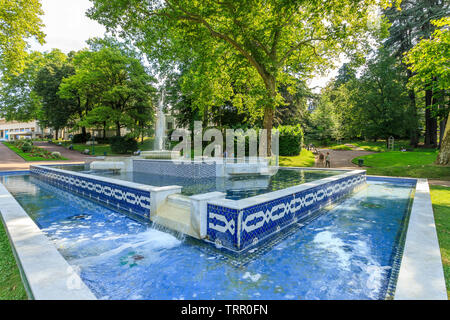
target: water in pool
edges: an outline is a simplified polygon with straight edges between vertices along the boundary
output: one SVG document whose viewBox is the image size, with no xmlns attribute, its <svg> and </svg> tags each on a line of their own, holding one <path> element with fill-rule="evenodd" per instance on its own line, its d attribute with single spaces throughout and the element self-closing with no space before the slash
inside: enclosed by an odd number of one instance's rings
<svg viewBox="0 0 450 320">
<path fill-rule="evenodd" d="M 49 185 L 27 175 L 0 177 L 1 180 L 38 225 L 48 236 L 71 265 L 79 267 L 81 277 L 99 299 L 381 299 L 385 298 L 388 283 L 399 234 L 403 230 L 413 186 L 369 181 L 367 188 L 360 191 L 308 224 L 294 228 L 288 236 L 243 263 L 236 263 L 240 258 L 227 256 L 208 245 L 188 238 L 182 239 L 137 222 L 122 214 Z"/>
<path fill-rule="evenodd" d="M 328 177 L 335 175 L 342 174 L 342 171 L 332 170 L 303 170 L 279 169 L 275 175 L 269 176 L 242 175 L 224 178 L 225 177 L 205 178 L 187 178 L 158 175 L 139 172 L 120 172 L 109 170 L 98 170 L 94 171 L 85 169 L 84 165 L 76 165 L 74 166 L 57 166 L 56 168 L 102 176 L 144 184 L 155 186 L 160 186 L 177 185 L 182 186 L 182 194 L 188 196 L 209 192 L 218 191 L 226 193 L 226 198 L 236 200 L 274 191 Z"/>
</svg>

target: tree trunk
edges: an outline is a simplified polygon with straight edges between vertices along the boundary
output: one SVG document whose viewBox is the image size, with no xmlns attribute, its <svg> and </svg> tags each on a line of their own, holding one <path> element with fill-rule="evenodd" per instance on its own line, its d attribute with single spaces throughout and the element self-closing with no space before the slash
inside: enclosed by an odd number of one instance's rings
<svg viewBox="0 0 450 320">
<path fill-rule="evenodd" d="M 116 122 L 116 136 L 120 137 L 121 135 L 120 128 L 121 130 L 120 122 Z"/>
<path fill-rule="evenodd" d="M 104 121 L 103 124 L 103 137 L 105 140 L 106 136 L 106 121 Z"/>
<path fill-rule="evenodd" d="M 58 140 L 59 133 L 59 129 L 55 129 L 55 139 Z"/>
<path fill-rule="evenodd" d="M 442 142 L 444 138 L 445 129 L 447 121 L 447 118 L 443 118 L 439 123 L 439 140 L 438 147 L 440 150 L 442 146 Z"/>
<path fill-rule="evenodd" d="M 264 112 L 263 128 L 267 130 L 267 156 L 271 157 L 272 137 L 272 131 L 274 115 L 274 111 L 273 107 L 270 105 L 265 107 Z"/>
<path fill-rule="evenodd" d="M 412 89 L 408 91 L 408 95 L 410 100 L 410 113 L 411 117 L 410 130 L 410 145 L 415 148 L 418 146 L 419 138 L 418 128 L 419 124 L 418 123 L 418 119 L 416 101 L 415 93 L 414 89 Z M 408 81 L 413 76 L 412 72 L 408 67 L 407 69 L 407 75 Z"/>
<path fill-rule="evenodd" d="M 438 155 L 436 163 L 442 165 L 448 165 L 450 161 L 450 115 L 448 118 L 447 116 L 447 121 L 441 145 L 440 151 Z"/>
<path fill-rule="evenodd" d="M 410 145 L 415 148 L 418 146 L 419 139 L 418 128 L 418 121 L 417 110 L 415 100 L 415 94 L 414 90 L 409 90 L 410 106 L 411 123 L 410 132 Z"/>
<path fill-rule="evenodd" d="M 437 121 L 435 117 L 433 117 L 432 112 L 432 90 L 426 90 L 425 95 L 425 123 L 426 127 L 425 132 L 425 146 L 431 148 L 435 148 L 437 145 Z"/>
<path fill-rule="evenodd" d="M 263 128 L 266 129 L 267 141 L 267 156 L 271 157 L 272 145 L 272 131 L 275 111 L 274 109 L 274 105 L 276 97 L 276 86 L 275 77 L 269 75 L 265 80 L 265 85 L 267 90 L 269 94 L 269 103 L 265 106 L 264 111 Z"/>
</svg>

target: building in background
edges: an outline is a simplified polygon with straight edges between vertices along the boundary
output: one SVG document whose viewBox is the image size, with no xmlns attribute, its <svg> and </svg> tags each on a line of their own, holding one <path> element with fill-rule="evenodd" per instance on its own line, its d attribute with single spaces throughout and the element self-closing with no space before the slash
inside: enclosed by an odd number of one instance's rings
<svg viewBox="0 0 450 320">
<path fill-rule="evenodd" d="M 29 122 L 7 121 L 4 119 L 0 119 L 0 139 L 10 140 L 14 140 L 26 138 L 43 138 L 45 135 L 50 134 L 50 130 L 46 129 L 43 129 L 39 126 L 38 121 L 34 120 Z"/>
</svg>

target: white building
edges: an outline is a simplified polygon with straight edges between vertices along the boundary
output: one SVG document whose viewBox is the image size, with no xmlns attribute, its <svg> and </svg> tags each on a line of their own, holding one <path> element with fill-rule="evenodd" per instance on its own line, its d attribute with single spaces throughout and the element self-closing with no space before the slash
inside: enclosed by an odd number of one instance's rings
<svg viewBox="0 0 450 320">
<path fill-rule="evenodd" d="M 0 119 L 0 139 L 14 140 L 24 138 L 39 138 L 45 135 L 50 133 L 48 129 L 43 129 L 39 126 L 38 121 L 34 120 L 29 122 L 7 121 L 4 119 Z"/>
</svg>

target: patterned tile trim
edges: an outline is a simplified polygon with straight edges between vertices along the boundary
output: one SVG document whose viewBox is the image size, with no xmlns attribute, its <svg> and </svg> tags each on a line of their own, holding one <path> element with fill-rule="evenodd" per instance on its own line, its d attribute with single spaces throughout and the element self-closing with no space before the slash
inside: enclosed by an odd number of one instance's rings
<svg viewBox="0 0 450 320">
<path fill-rule="evenodd" d="M 208 178 L 216 176 L 216 164 L 213 162 L 203 162 L 199 161 L 193 162 L 189 161 L 177 162 L 170 160 L 164 160 L 138 159 L 133 161 L 133 171 L 160 175 L 173 176 L 187 178 Z"/>
<path fill-rule="evenodd" d="M 259 203 L 239 210 L 229 208 L 215 204 L 208 204 L 207 227 L 208 240 L 233 251 L 241 251 L 255 245 L 263 239 L 278 232 L 282 229 L 302 218 L 307 216 L 325 206 L 334 202 L 365 185 L 366 179 L 365 172 L 353 175 L 347 176 L 340 179 L 323 184 L 295 193 L 286 195 L 276 199 Z"/>
<path fill-rule="evenodd" d="M 92 198 L 113 207 L 133 213 L 147 219 L 150 217 L 150 213 L 151 195 L 150 191 L 141 190 L 127 186 L 121 185 L 119 180 L 115 183 L 98 180 L 94 178 L 88 178 L 69 171 L 64 172 L 64 170 L 31 166 L 29 171 L 33 176 L 58 187 L 86 197 Z"/>
</svg>

